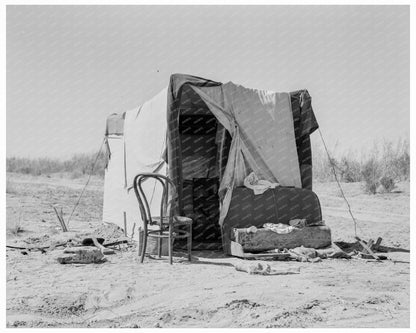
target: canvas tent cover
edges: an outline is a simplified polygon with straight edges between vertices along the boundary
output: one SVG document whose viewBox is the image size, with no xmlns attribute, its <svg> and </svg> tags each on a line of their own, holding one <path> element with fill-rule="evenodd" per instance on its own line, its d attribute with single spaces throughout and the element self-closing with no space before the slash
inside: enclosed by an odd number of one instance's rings
<svg viewBox="0 0 416 333">
<path fill-rule="evenodd" d="M 219 179 L 219 222 L 220 226 L 226 217 L 234 188 L 243 185 L 244 178 L 253 170 L 259 178 L 281 185 L 312 189 L 312 169 L 310 141 L 309 136 L 318 126 L 311 105 L 311 98 L 307 90 L 301 90 L 289 93 L 281 93 L 247 88 L 230 82 L 224 84 L 189 75 L 175 74 L 170 77 L 169 85 L 153 98 L 138 108 L 124 113 L 111 115 L 107 120 L 106 134 L 109 159 L 105 177 L 103 221 L 114 223 L 127 230 L 128 234 L 134 237 L 135 230 L 141 223 L 137 201 L 132 188 L 134 176 L 142 172 L 157 172 L 168 175 L 177 186 L 178 194 L 176 209 L 178 214 L 184 214 L 184 191 L 187 178 L 198 178 L 192 173 L 203 171 L 207 174 L 215 174 Z M 154 183 L 147 181 L 145 191 L 152 199 L 151 208 L 156 215 L 160 194 Z M 184 118 L 193 120 L 191 135 L 184 128 Z M 206 120 L 213 118 L 216 123 L 213 131 Z M 206 134 L 214 131 L 214 135 L 196 136 L 199 129 Z M 229 140 L 228 145 L 224 144 L 228 136 Z M 212 156 L 213 164 L 207 156 Z M 225 163 L 221 164 L 225 156 Z"/>
</svg>

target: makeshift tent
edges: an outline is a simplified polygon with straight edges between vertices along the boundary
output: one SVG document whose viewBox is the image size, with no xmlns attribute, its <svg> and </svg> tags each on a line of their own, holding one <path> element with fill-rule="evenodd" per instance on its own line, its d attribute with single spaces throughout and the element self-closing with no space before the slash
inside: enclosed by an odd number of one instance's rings
<svg viewBox="0 0 416 333">
<path fill-rule="evenodd" d="M 176 213 L 194 218 L 194 245 L 207 248 L 218 247 L 219 243 L 226 246 L 231 226 L 227 224 L 230 208 L 236 212 L 234 192 L 243 186 L 244 178 L 253 171 L 260 179 L 280 184 L 281 189 L 293 188 L 305 190 L 278 192 L 305 199 L 302 205 L 303 214 L 310 214 L 311 209 L 317 212 L 314 219 L 321 219 L 319 202 L 312 191 L 312 167 L 310 135 L 318 126 L 311 105 L 311 97 L 306 89 L 288 93 L 281 93 L 247 88 L 230 82 L 224 84 L 189 75 L 175 74 L 170 77 L 169 85 L 153 98 L 136 109 L 120 114 L 113 114 L 107 118 L 106 136 L 109 160 L 105 175 L 103 221 L 114 223 L 126 230 L 129 236 L 136 237 L 138 228 L 142 223 L 136 198 L 132 186 L 135 175 L 144 172 L 157 172 L 170 176 L 178 190 Z M 152 209 L 156 215 L 160 194 L 159 189 L 150 179 L 146 184 L 145 192 L 152 198 Z M 295 214 L 298 203 L 289 200 L 284 206 Z M 290 216 L 302 217 L 302 213 Z M 238 224 L 234 215 L 231 220 Z M 261 197 L 256 196 L 257 203 Z"/>
</svg>

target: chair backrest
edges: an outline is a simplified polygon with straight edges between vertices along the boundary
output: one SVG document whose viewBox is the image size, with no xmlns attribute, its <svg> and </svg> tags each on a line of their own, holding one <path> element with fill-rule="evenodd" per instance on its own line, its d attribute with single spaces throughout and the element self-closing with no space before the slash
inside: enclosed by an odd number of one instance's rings
<svg viewBox="0 0 416 333">
<path fill-rule="evenodd" d="M 174 203 L 177 196 L 176 188 L 173 182 L 167 177 L 163 175 L 155 173 L 141 173 L 134 178 L 133 187 L 138 201 L 142 219 L 145 225 L 148 224 L 156 224 L 152 219 L 151 208 L 151 203 L 145 193 L 143 189 L 143 182 L 148 179 L 155 179 L 155 188 L 159 184 L 163 187 L 162 195 L 160 205 L 160 225 L 163 222 L 165 217 L 168 216 L 169 218 L 168 222 L 171 224 L 173 220 Z M 170 202 L 169 200 L 169 196 L 171 196 Z M 169 212 L 167 211 L 169 208 Z"/>
</svg>

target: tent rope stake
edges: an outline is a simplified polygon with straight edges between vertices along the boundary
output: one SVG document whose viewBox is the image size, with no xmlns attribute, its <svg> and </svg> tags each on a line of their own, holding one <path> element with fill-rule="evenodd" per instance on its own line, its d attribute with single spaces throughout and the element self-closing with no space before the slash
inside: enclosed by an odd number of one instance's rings
<svg viewBox="0 0 416 333">
<path fill-rule="evenodd" d="M 103 139 L 100 147 L 93 163 L 86 183 L 83 188 L 73 209 L 68 219 L 67 224 L 68 227 L 73 214 L 78 206 L 83 195 L 85 190 L 89 183 L 96 164 L 97 162 L 105 142 L 105 136 Z"/>
<path fill-rule="evenodd" d="M 351 207 L 345 195 L 341 185 L 338 179 L 338 177 L 336 173 L 335 166 L 331 157 L 329 153 L 329 151 L 326 144 L 321 131 L 319 127 L 318 130 L 322 141 L 329 161 L 336 181 L 340 190 L 342 196 L 348 207 L 348 210 L 354 223 L 354 233 L 356 238 L 357 236 L 357 221 L 354 216 L 352 212 Z"/>
</svg>

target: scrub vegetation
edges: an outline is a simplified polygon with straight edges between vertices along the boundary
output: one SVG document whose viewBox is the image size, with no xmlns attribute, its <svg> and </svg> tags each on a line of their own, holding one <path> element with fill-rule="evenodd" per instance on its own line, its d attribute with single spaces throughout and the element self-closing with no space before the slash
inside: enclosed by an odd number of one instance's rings
<svg viewBox="0 0 416 333">
<path fill-rule="evenodd" d="M 334 170 L 336 172 L 338 180 L 346 183 L 363 182 L 365 192 L 373 194 L 380 192 L 392 192 L 396 187 L 396 183 L 400 181 L 406 181 L 410 179 L 410 161 L 409 142 L 406 140 L 400 140 L 396 143 L 385 141 L 380 144 L 376 144 L 366 153 L 359 156 L 353 153 L 344 154 L 337 158 L 333 157 L 329 160 L 324 150 L 318 146 L 313 149 L 313 163 L 314 179 L 321 182 L 335 181 Z M 333 156 L 336 155 L 336 149 L 329 154 Z"/>
<path fill-rule="evenodd" d="M 405 140 L 400 140 L 396 143 L 385 141 L 381 144 L 375 144 L 370 151 L 359 156 L 355 153 L 351 152 L 329 159 L 322 147 L 313 147 L 313 175 L 315 180 L 322 182 L 335 181 L 332 166 L 334 166 L 339 181 L 348 183 L 363 182 L 364 190 L 368 193 L 374 194 L 378 192 L 390 192 L 394 190 L 397 182 L 410 180 L 410 161 L 409 142 Z M 57 174 L 74 179 L 90 174 L 97 152 L 88 154 L 76 154 L 66 160 L 43 158 L 34 159 L 15 157 L 7 158 L 6 164 L 7 172 L 26 174 L 34 176 Z M 101 151 L 92 174 L 103 178 L 106 162 L 106 154 Z M 336 156 L 336 148 L 329 155 Z"/>
<path fill-rule="evenodd" d="M 62 174 L 63 177 L 68 177 L 73 179 L 82 177 L 91 173 L 92 167 L 97 156 L 97 153 L 74 154 L 71 158 L 65 160 L 49 158 L 38 158 L 32 159 L 28 158 L 14 157 L 7 158 L 6 163 L 6 171 L 9 172 L 24 174 L 35 176 L 57 174 Z M 102 152 L 98 155 L 98 160 L 91 174 L 103 177 L 106 163 L 106 154 Z"/>
</svg>

